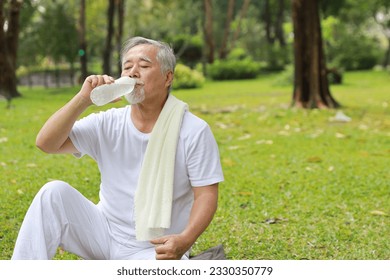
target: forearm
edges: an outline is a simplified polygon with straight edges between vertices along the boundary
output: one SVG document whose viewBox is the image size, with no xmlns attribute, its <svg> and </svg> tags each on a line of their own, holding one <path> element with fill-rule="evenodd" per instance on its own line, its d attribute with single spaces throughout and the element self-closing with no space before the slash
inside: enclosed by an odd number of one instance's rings
<svg viewBox="0 0 390 280">
<path fill-rule="evenodd" d="M 96 87 L 105 84 L 110 84 L 115 81 L 112 77 L 105 75 L 92 75 L 87 77 L 82 86 L 80 91 L 63 107 L 50 117 L 41 129 L 36 138 L 36 145 L 45 152 L 50 153 L 73 153 L 77 151 L 69 139 L 69 134 L 74 124 L 78 118 L 92 103 L 90 96 L 91 91 Z"/>
<path fill-rule="evenodd" d="M 175 259 L 179 259 L 188 251 L 198 238 L 204 231 L 210 223 L 217 209 L 218 193 L 218 184 L 208 186 L 195 188 L 193 188 L 195 197 L 188 224 L 183 232 L 179 234 L 165 236 L 151 240 L 152 244 L 156 245 L 156 259 L 162 260 Z"/>
<path fill-rule="evenodd" d="M 192 245 L 197 239 L 206 229 L 212 220 L 215 213 L 217 209 L 218 199 L 218 184 L 206 187 L 195 188 L 194 192 L 195 198 L 193 206 L 191 212 L 189 222 L 186 227 L 182 234 L 188 241 Z"/>
<path fill-rule="evenodd" d="M 91 103 L 86 97 L 79 93 L 72 98 L 69 102 L 50 117 L 41 129 L 37 136 L 36 140 L 36 144 L 39 148 L 45 152 L 50 153 L 56 153 L 60 152 L 61 148 L 64 144 L 68 138 L 70 132 L 74 124 L 82 112 L 86 110 Z"/>
</svg>

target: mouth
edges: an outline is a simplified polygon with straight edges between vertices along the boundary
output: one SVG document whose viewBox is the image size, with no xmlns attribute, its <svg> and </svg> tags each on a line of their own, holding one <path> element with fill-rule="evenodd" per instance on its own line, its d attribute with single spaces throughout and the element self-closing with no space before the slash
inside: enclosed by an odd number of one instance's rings
<svg viewBox="0 0 390 280">
<path fill-rule="evenodd" d="M 136 79 L 136 86 L 144 86 L 144 82 L 138 79 Z"/>
</svg>

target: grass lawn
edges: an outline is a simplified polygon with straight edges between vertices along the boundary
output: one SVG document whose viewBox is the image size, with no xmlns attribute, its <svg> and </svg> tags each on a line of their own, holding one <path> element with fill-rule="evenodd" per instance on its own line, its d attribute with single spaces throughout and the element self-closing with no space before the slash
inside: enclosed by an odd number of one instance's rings
<svg viewBox="0 0 390 280">
<path fill-rule="evenodd" d="M 211 226 L 198 240 L 194 247 L 194 254 L 223 243 L 228 259 L 390 259 L 390 74 L 385 72 L 355 72 L 344 74 L 344 84 L 331 87 L 332 94 L 343 106 L 342 111 L 352 119 L 349 123 L 333 122 L 336 110 L 304 110 L 289 108 L 292 91 L 291 87 L 276 85 L 277 76 L 271 75 L 248 81 L 209 82 L 202 89 L 174 91 L 175 95 L 188 103 L 192 111 L 209 123 L 218 142 L 226 181 L 220 185 L 219 207 Z M 78 188 L 83 194 L 94 202 L 98 201 L 99 174 L 95 163 L 88 157 L 78 160 L 69 155 L 48 155 L 41 152 L 34 146 L 36 134 L 47 118 L 73 96 L 77 88 L 57 89 L 21 88 L 24 97 L 13 101 L 11 109 L 5 109 L 5 102 L 0 104 L 0 259 L 10 259 L 16 237 L 25 213 L 34 196 L 41 186 L 51 179 L 61 179 Z M 56 259 L 72 259 L 76 256 L 59 251 Z M 85 114 L 103 109 L 92 106 Z M 104 107 L 124 106 L 124 102 Z"/>
</svg>

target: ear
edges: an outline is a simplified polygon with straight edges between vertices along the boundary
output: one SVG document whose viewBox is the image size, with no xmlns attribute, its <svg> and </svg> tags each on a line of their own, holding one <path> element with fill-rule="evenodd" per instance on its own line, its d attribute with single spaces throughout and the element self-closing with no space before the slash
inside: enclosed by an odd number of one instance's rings
<svg viewBox="0 0 390 280">
<path fill-rule="evenodd" d="M 174 75 L 172 71 L 168 71 L 166 74 L 166 81 L 165 85 L 167 89 L 168 88 L 172 85 L 173 81 Z"/>
</svg>

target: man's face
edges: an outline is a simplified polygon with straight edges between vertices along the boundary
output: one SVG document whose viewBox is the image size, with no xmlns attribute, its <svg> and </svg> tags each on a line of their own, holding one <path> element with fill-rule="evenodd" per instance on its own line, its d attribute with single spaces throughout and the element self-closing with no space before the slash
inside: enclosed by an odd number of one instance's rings
<svg viewBox="0 0 390 280">
<path fill-rule="evenodd" d="M 144 90 L 145 96 L 145 101 L 152 100 L 159 96 L 164 96 L 169 91 L 167 89 L 171 82 L 171 78 L 172 74 L 162 74 L 160 66 L 156 58 L 157 52 L 157 47 L 147 44 L 142 44 L 134 47 L 127 52 L 124 57 L 124 61 L 122 67 L 122 72 L 121 76 L 128 76 L 138 80 L 144 85 L 137 85 L 135 89 L 137 95 L 142 88 Z"/>
</svg>

